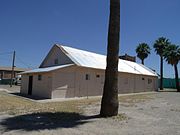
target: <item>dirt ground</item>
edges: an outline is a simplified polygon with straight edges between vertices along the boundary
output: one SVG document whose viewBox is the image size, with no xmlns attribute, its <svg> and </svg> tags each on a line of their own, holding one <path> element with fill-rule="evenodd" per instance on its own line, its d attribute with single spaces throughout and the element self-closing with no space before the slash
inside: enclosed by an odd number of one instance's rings
<svg viewBox="0 0 180 135">
<path fill-rule="evenodd" d="M 20 92 L 20 86 L 14 85 L 13 84 L 11 88 L 10 85 L 0 85 L 0 91 L 4 90 L 5 91 L 12 92 L 13 93 Z"/>
<path fill-rule="evenodd" d="M 124 95 L 119 96 L 120 103 L 119 110 L 119 114 L 117 117 L 109 118 L 101 118 L 98 116 L 100 108 L 100 98 L 95 98 L 66 101 L 46 102 L 41 102 L 33 100 L 26 99 L 19 96 L 0 91 L 0 134 L 5 135 L 19 135 L 23 134 L 32 135 L 93 135 L 97 134 L 100 135 L 110 135 L 108 134 L 119 135 L 180 135 L 180 93 L 174 92 L 162 92 L 142 94 L 132 95 Z"/>
</svg>

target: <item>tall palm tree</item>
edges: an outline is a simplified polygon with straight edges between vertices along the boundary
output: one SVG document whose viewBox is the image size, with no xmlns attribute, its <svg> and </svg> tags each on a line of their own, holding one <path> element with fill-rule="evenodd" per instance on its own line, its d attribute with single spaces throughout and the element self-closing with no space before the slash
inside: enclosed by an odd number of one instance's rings
<svg viewBox="0 0 180 135">
<path fill-rule="evenodd" d="M 156 53 L 158 53 L 156 54 L 160 56 L 160 89 L 163 90 L 163 66 L 164 52 L 167 46 L 170 44 L 169 39 L 163 38 L 165 37 L 162 37 L 158 38 L 155 42 L 153 47 L 154 47 Z"/>
<path fill-rule="evenodd" d="M 144 43 L 142 43 L 138 45 L 136 49 L 137 56 L 140 60 L 141 58 L 141 62 L 144 66 L 144 59 L 146 59 L 150 53 L 150 49 L 151 50 L 148 44 Z"/>
<path fill-rule="evenodd" d="M 109 117 L 114 116 L 118 114 L 119 101 L 118 100 L 118 66 L 119 56 L 118 58 L 119 50 L 119 46 L 120 28 L 120 0 L 110 0 L 110 12 L 109 25 L 108 38 L 107 57 L 107 65 L 105 73 L 105 81 L 104 86 L 103 95 L 101 103 L 101 108 L 100 113 L 101 117 Z"/>
<path fill-rule="evenodd" d="M 171 44 L 173 45 L 168 45 L 165 51 L 164 55 L 165 59 L 168 63 L 168 64 L 172 64 L 170 65 L 174 66 L 175 73 L 176 87 L 178 92 L 180 92 L 179 81 L 178 73 L 178 69 L 177 66 L 180 60 L 180 49 L 177 45 Z"/>
</svg>

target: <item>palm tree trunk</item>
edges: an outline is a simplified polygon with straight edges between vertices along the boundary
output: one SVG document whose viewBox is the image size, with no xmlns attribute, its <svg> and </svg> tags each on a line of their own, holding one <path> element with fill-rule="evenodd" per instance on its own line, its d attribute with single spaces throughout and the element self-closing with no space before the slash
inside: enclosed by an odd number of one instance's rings
<svg viewBox="0 0 180 135">
<path fill-rule="evenodd" d="M 176 86 L 177 91 L 180 92 L 179 83 L 178 71 L 177 64 L 174 65 L 175 73 Z"/>
<path fill-rule="evenodd" d="M 160 90 L 163 90 L 163 56 L 160 56 L 160 64 L 161 62 L 160 67 Z"/>
<path fill-rule="evenodd" d="M 144 64 L 144 60 L 143 58 L 141 62 L 142 64 L 143 66 Z"/>
<path fill-rule="evenodd" d="M 109 117 L 114 116 L 118 114 L 119 101 L 118 100 L 118 66 L 119 56 L 118 58 L 119 50 L 119 45 L 120 27 L 120 0 L 110 0 L 110 12 L 109 25 L 108 38 L 107 57 L 107 65 L 105 73 L 105 81 L 103 95 L 101 103 L 101 108 L 100 113 L 101 117 Z"/>
</svg>

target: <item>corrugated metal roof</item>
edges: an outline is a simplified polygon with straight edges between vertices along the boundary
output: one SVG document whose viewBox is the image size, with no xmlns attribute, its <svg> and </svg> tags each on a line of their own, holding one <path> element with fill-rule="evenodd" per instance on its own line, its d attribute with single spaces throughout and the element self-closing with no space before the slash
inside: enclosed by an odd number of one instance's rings
<svg viewBox="0 0 180 135">
<path fill-rule="evenodd" d="M 94 53 L 86 51 L 73 48 L 65 46 L 63 46 L 59 45 L 60 48 L 66 51 L 66 55 L 74 61 L 75 63 L 76 64 L 83 67 L 86 67 L 98 69 L 105 69 L 106 67 L 106 56 L 104 55 Z M 157 76 L 157 74 L 153 71 L 147 67 L 144 66 L 144 65 L 133 62 L 120 59 L 119 60 L 118 71 L 121 72 L 131 73 L 136 74 L 148 75 L 153 76 Z"/>
<path fill-rule="evenodd" d="M 40 68 L 31 70 L 25 72 L 19 73 L 22 74 L 35 73 L 42 73 L 49 72 L 59 69 L 67 67 L 74 65 L 75 64 L 68 64 L 66 65 L 56 66 L 44 68 Z"/>
<path fill-rule="evenodd" d="M 56 45 L 74 62 L 74 64 L 70 64 L 58 66 L 49 67 L 47 68 L 40 68 L 28 71 L 22 73 L 20 74 L 35 73 L 49 72 L 58 69 L 71 66 L 75 64 L 79 66 L 91 68 L 98 69 L 103 69 L 103 71 L 106 67 L 106 57 L 105 55 L 97 54 L 95 53 L 69 47 L 60 45 Z M 153 76 L 157 76 L 157 74 L 153 71 L 147 67 L 141 64 L 139 64 L 135 62 L 128 61 L 120 59 L 119 60 L 118 71 L 121 72 L 136 74 L 146 75 Z"/>
</svg>

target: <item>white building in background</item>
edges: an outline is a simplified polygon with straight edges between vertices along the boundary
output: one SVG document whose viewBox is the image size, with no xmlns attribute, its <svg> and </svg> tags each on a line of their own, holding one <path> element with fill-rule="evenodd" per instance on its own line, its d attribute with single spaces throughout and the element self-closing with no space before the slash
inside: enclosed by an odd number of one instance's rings
<svg viewBox="0 0 180 135">
<path fill-rule="evenodd" d="M 102 95 L 103 91 L 106 63 L 106 56 L 94 53 L 73 48 L 56 44 L 52 48 L 46 57 L 41 64 L 40 68 L 28 71 L 22 73 L 22 80 L 21 93 L 24 94 L 32 95 L 47 98 L 69 98 L 76 97 L 93 96 Z M 119 93 L 132 93 L 139 92 L 154 91 L 158 89 L 158 77 L 156 73 L 150 69 L 141 64 L 124 60 L 119 59 L 119 65 L 118 69 L 119 73 L 119 78 L 118 83 L 119 89 Z"/>
</svg>

